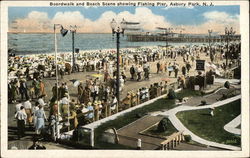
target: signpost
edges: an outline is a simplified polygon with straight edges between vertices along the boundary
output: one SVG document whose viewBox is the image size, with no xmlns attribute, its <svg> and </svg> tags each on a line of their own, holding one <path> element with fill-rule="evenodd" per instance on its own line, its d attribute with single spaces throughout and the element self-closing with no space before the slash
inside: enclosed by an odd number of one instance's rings
<svg viewBox="0 0 250 158">
<path fill-rule="evenodd" d="M 196 70 L 200 70 L 205 71 L 205 60 L 196 60 Z"/>
<path fill-rule="evenodd" d="M 201 70 L 199 71 L 204 71 L 204 90 L 206 86 L 206 77 L 205 64 L 205 60 L 196 60 L 196 69 L 197 71 Z"/>
</svg>

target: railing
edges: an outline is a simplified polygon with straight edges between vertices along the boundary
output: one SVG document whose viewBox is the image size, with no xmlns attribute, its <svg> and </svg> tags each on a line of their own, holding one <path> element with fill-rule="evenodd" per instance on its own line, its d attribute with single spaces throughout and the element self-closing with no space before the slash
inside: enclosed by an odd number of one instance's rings
<svg viewBox="0 0 250 158">
<path fill-rule="evenodd" d="M 176 82 L 174 82 L 169 84 L 167 83 L 164 84 L 160 83 L 156 83 L 152 84 L 155 85 L 156 84 L 160 86 L 156 86 L 149 88 L 147 92 L 142 94 L 148 96 L 144 98 L 142 100 L 140 90 L 127 92 L 130 93 L 121 101 L 120 108 L 116 103 L 115 107 L 112 111 L 111 104 L 107 103 L 102 103 L 102 107 L 99 107 L 99 104 L 94 104 L 93 109 L 93 110 L 86 111 L 88 112 L 78 114 L 77 117 L 85 116 L 91 113 L 93 113 L 93 118 L 92 118 L 88 121 L 98 121 L 100 118 L 100 116 L 105 117 L 103 118 L 110 116 L 114 113 L 118 113 L 120 111 L 124 110 L 125 108 L 127 109 L 140 104 L 149 100 L 160 96 L 169 92 L 169 88 L 170 89 L 176 90 L 178 87 L 178 83 Z M 149 92 L 155 92 L 157 93 L 152 93 L 155 94 L 150 96 Z"/>
<path fill-rule="evenodd" d="M 168 94 L 168 93 L 170 89 L 177 90 L 179 85 L 178 82 L 174 82 L 169 84 L 170 83 L 164 82 L 166 83 L 160 82 L 159 83 L 155 83 L 151 85 L 156 85 L 158 86 L 153 86 L 149 88 L 144 92 L 141 93 L 139 90 L 132 91 L 128 92 L 128 95 L 121 101 L 121 105 L 120 109 L 123 108 L 129 108 L 138 105 L 142 103 L 150 100 L 160 96 L 164 94 Z M 143 96 L 144 94 L 144 98 Z"/>
<path fill-rule="evenodd" d="M 168 139 L 162 142 L 161 145 L 161 149 L 164 150 L 175 149 L 173 148 L 180 144 L 180 142 L 184 141 L 184 138 L 183 131 L 179 131 L 181 132 L 174 133 L 168 137 Z"/>
<path fill-rule="evenodd" d="M 117 105 L 119 104 L 114 105 L 117 107 L 113 108 L 112 109 L 112 105 L 107 102 L 103 103 L 102 102 L 102 107 L 99 106 L 99 104 L 92 104 L 94 110 L 90 110 L 86 112 L 77 114 L 77 119 L 84 120 L 86 125 L 87 124 L 97 121 L 101 119 L 103 119 L 113 115 L 117 113 L 133 107 L 160 96 L 165 95 L 163 94 L 168 94 L 170 88 L 171 89 L 176 90 L 178 87 L 178 82 L 166 83 L 161 82 L 159 83 L 155 83 L 151 85 L 155 85 L 147 90 L 147 95 L 149 96 L 143 99 L 142 100 L 139 90 L 129 92 L 130 96 L 126 96 L 121 102 L 119 106 Z M 74 126 L 71 125 L 65 126 L 63 124 L 67 122 L 67 117 L 64 117 L 62 121 L 59 122 L 63 125 L 61 132 L 65 132 L 74 129 Z M 89 114 L 91 114 L 91 112 L 93 117 L 88 117 Z M 153 96 L 149 94 L 152 92 Z M 127 99 L 126 103 L 123 101 Z"/>
</svg>

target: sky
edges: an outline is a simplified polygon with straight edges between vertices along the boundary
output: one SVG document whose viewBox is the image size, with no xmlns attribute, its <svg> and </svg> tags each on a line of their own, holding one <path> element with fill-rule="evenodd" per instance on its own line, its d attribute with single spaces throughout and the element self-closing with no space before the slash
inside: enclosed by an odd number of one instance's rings
<svg viewBox="0 0 250 158">
<path fill-rule="evenodd" d="M 204 7 L 200 6 L 192 7 L 151 7 L 124 7 L 118 6 L 120 7 L 9 7 L 8 13 L 9 19 L 9 31 L 12 32 L 53 32 L 53 24 L 62 24 L 65 28 L 69 28 L 70 25 L 77 25 L 77 32 L 92 33 L 111 33 L 110 22 L 113 18 L 119 23 L 123 18 L 127 21 L 140 22 L 139 26 L 144 31 L 153 31 L 157 30 L 156 27 L 169 27 L 173 28 L 174 32 L 178 32 L 182 31 L 184 33 L 207 34 L 207 29 L 212 29 L 214 34 L 223 34 L 226 27 L 233 27 L 236 32 L 239 33 L 239 24 L 240 6 L 218 6 Z"/>
</svg>

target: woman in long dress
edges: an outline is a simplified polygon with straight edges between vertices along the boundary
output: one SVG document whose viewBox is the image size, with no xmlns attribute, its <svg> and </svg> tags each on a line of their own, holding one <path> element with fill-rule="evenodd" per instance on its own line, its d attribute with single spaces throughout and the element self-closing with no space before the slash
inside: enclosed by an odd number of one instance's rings
<svg viewBox="0 0 250 158">
<path fill-rule="evenodd" d="M 39 103 L 37 101 L 34 107 L 32 107 L 32 112 L 33 120 L 34 128 L 36 128 L 36 119 L 37 121 L 35 114 L 36 111 L 39 110 L 39 106 L 38 108 Z"/>
<path fill-rule="evenodd" d="M 43 109 L 43 106 L 41 105 L 39 105 L 39 111 L 38 109 L 35 113 L 36 121 L 36 129 L 35 127 L 36 131 L 36 134 L 40 134 L 41 130 L 45 127 L 45 119 L 47 122 L 47 119 L 45 113 Z"/>
</svg>

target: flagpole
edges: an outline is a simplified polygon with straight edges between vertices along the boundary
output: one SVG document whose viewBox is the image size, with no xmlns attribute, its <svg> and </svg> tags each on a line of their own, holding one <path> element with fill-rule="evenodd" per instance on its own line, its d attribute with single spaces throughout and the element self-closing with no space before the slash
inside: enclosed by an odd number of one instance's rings
<svg viewBox="0 0 250 158">
<path fill-rule="evenodd" d="M 58 128 L 59 124 L 59 111 L 58 96 L 58 72 L 57 57 L 57 44 L 56 29 L 56 24 L 54 24 L 54 41 L 55 53 L 55 57 L 56 73 L 56 89 L 57 87 L 56 92 L 56 103 L 58 107 L 56 108 L 58 109 L 57 116 L 57 124 L 56 122 L 57 128 L 56 128 L 57 130 L 57 138 L 59 138 L 60 131 L 59 130 L 59 126 Z"/>
</svg>

